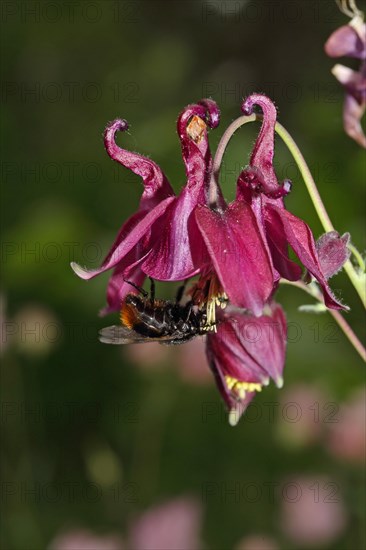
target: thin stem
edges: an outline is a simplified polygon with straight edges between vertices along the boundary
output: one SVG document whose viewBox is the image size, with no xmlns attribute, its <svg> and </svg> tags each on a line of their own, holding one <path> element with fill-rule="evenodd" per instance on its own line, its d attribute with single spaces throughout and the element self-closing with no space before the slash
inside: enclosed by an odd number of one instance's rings
<svg viewBox="0 0 366 550">
<path fill-rule="evenodd" d="M 347 322 L 337 310 L 329 309 L 324 306 L 324 310 L 327 310 L 333 317 L 352 345 L 359 354 L 366 363 L 366 350 L 363 345 Z M 279 283 L 297 287 L 313 297 L 321 303 L 322 303 L 322 299 L 318 288 L 308 285 L 301 281 L 288 281 L 282 278 Z"/>
<path fill-rule="evenodd" d="M 335 230 L 320 196 L 320 195 L 314 180 L 303 156 L 301 152 L 291 136 L 281 124 L 277 122 L 275 128 L 276 131 L 285 143 L 293 157 L 300 171 L 316 211 L 325 231 L 328 232 Z"/>
<path fill-rule="evenodd" d="M 366 351 L 364 347 L 352 329 L 345 320 L 340 313 L 336 310 L 328 310 L 338 324 L 341 329 L 364 361 L 366 362 Z"/>
<path fill-rule="evenodd" d="M 364 15 L 362 11 L 357 8 L 356 1 L 354 0 L 336 0 L 336 2 L 338 6 L 340 11 L 347 16 L 351 18 L 357 17 L 362 18 L 362 21 Z"/>
<path fill-rule="evenodd" d="M 365 273 L 366 268 L 365 263 L 362 256 L 358 250 L 350 243 L 348 243 L 347 247 L 355 258 L 356 259 L 362 273 Z"/>
<path fill-rule="evenodd" d="M 316 211 L 325 231 L 328 232 L 335 230 L 325 208 L 314 180 L 304 158 L 294 140 L 280 123 L 276 123 L 275 129 L 285 143 L 293 157 L 300 171 Z M 364 282 L 357 272 L 352 263 L 348 260 L 344 265 L 344 268 L 359 296 L 365 308 L 366 308 L 366 291 Z"/>
<path fill-rule="evenodd" d="M 210 205 L 215 205 L 219 198 L 219 176 L 222 163 L 222 159 L 227 146 L 230 140 L 238 129 L 245 124 L 251 122 L 258 120 L 264 120 L 262 115 L 253 114 L 249 116 L 244 115 L 234 120 L 228 127 L 222 136 L 217 148 L 215 156 L 213 161 L 211 177 L 209 185 L 208 198 Z"/>
</svg>

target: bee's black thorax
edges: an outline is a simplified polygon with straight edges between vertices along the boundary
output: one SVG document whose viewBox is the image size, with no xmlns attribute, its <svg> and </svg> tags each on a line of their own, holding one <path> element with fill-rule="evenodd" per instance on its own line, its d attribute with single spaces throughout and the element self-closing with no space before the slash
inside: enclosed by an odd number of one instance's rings
<svg viewBox="0 0 366 550">
<path fill-rule="evenodd" d="M 205 334 L 206 318 L 206 313 L 197 309 L 191 301 L 184 305 L 163 300 L 152 300 L 135 294 L 129 294 L 124 301 L 125 307 L 132 309 L 133 318 L 132 322 L 133 330 L 138 333 L 149 338 L 157 338 L 161 337 L 172 336 L 171 344 L 178 343 L 191 339 L 194 335 Z"/>
</svg>

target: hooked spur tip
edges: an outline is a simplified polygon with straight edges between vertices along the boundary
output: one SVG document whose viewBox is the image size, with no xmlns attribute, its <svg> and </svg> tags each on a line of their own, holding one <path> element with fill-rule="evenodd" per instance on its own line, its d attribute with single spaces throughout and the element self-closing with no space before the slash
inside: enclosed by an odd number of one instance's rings
<svg viewBox="0 0 366 550">
<path fill-rule="evenodd" d="M 115 119 L 115 120 L 109 123 L 106 128 L 106 131 L 111 130 L 115 132 L 120 131 L 124 131 L 128 130 L 129 126 L 127 120 L 123 119 Z"/>
<path fill-rule="evenodd" d="M 220 112 L 219 108 L 217 104 L 214 100 L 210 99 L 203 99 L 198 102 L 206 109 L 206 121 L 209 127 L 212 129 L 216 128 L 219 124 L 220 120 Z"/>
<path fill-rule="evenodd" d="M 253 113 L 253 108 L 254 104 L 250 101 L 249 102 L 249 98 L 242 103 L 241 107 L 241 111 L 242 111 L 244 115 L 249 116 Z"/>
</svg>

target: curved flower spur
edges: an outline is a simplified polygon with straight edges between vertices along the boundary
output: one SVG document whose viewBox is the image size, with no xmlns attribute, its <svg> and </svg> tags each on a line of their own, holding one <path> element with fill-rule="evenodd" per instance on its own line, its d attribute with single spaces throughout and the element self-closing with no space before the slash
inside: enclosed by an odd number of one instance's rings
<svg viewBox="0 0 366 550">
<path fill-rule="evenodd" d="M 104 137 L 104 141 L 107 152 L 112 159 L 142 177 L 144 188 L 138 211 L 127 220 L 120 229 L 115 241 L 100 268 L 91 270 L 85 269 L 75 263 L 71 264 L 76 274 L 87 281 L 110 269 L 115 268 L 107 288 L 107 306 L 101 313 L 102 315 L 120 309 L 121 302 L 127 294 L 131 292 L 131 287 L 126 280 L 141 286 L 147 275 L 159 280 L 172 281 L 184 280 L 198 273 L 207 253 L 193 214 L 195 206 L 205 201 L 205 188 L 210 172 L 212 161 L 207 135 L 207 125 L 214 129 L 219 123 L 219 111 L 215 102 L 208 99 L 186 107 L 179 117 L 177 125 L 186 171 L 187 181 L 180 194 L 176 196 L 166 177 L 158 166 L 151 160 L 136 153 L 132 153 L 121 148 L 115 142 L 115 136 L 118 131 L 127 131 L 128 123 L 124 120 L 116 120 L 107 126 Z"/>
<path fill-rule="evenodd" d="M 210 190 L 210 204 L 196 207 L 196 218 L 210 254 L 213 266 L 225 292 L 233 304 L 250 310 L 256 315 L 260 315 L 265 304 L 276 289 L 281 277 L 290 281 L 301 280 L 303 269 L 289 258 L 289 245 L 293 249 L 299 260 L 308 271 L 319 283 L 322 289 L 326 306 L 332 309 L 347 309 L 333 295 L 319 259 L 314 238 L 308 225 L 285 209 L 283 198 L 291 191 L 291 184 L 287 179 L 281 187 L 278 183 L 273 165 L 276 110 L 270 99 L 264 95 L 254 94 L 243 101 L 242 110 L 246 116 L 252 115 L 255 104 L 260 106 L 263 112 L 263 120 L 260 132 L 252 152 L 249 164 L 240 174 L 237 183 L 237 193 L 235 201 L 227 206 L 222 204 L 222 197 L 216 193 L 218 182 L 211 182 L 214 186 L 214 191 Z M 346 243 L 341 242 L 344 255 L 340 258 L 339 269 L 347 258 Z M 232 130 L 225 138 L 226 143 L 233 134 Z M 232 126 L 236 129 L 235 121 Z"/>
<path fill-rule="evenodd" d="M 230 423 L 235 424 L 255 394 L 272 379 L 281 388 L 286 346 L 286 321 L 282 308 L 272 300 L 281 277 L 295 282 L 303 277 L 301 267 L 289 259 L 288 250 L 290 245 L 309 274 L 317 280 L 322 288 L 326 307 L 336 309 L 346 308 L 332 294 L 326 279 L 339 270 L 348 257 L 348 236 L 339 237 L 336 232 L 328 233 L 316 243 L 308 226 L 285 209 L 283 199 L 291 189 L 290 181 L 279 186 L 273 167 L 276 108 L 267 96 L 255 94 L 244 100 L 242 107 L 245 116 L 232 123 L 223 136 L 213 162 L 208 144 L 207 127 L 215 128 L 219 122 L 219 111 L 216 103 L 208 99 L 186 107 L 178 118 L 178 130 L 186 172 L 187 182 L 177 197 L 161 169 L 150 159 L 120 148 L 115 142 L 115 132 L 127 130 L 127 121 L 117 120 L 109 124 L 105 132 L 105 146 L 110 157 L 142 177 L 144 189 L 138 210 L 123 224 L 109 253 L 99 269 L 88 270 L 72 263 L 73 270 L 83 279 L 90 279 L 109 269 L 114 269 L 107 291 L 107 305 L 102 314 L 121 309 L 121 326 L 101 330 L 101 341 L 109 343 L 126 343 L 157 340 L 161 343 L 182 343 L 197 335 L 208 333 L 206 348 L 208 360 L 223 398 L 230 411 Z M 226 204 L 218 182 L 219 170 L 224 148 L 236 129 L 249 118 L 255 105 L 261 106 L 263 122 L 247 168 L 238 177 L 236 198 L 231 204 Z M 163 281 L 185 281 L 196 275 L 200 277 L 190 290 L 191 297 L 185 305 L 155 299 L 153 290 L 150 299 L 141 287 L 146 276 Z M 253 341 L 253 330 L 258 337 Z"/>
</svg>

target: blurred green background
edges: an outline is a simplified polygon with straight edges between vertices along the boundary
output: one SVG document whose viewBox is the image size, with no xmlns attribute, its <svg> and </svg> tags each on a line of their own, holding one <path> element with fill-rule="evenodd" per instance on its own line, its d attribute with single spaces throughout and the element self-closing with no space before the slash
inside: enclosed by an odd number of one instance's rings
<svg viewBox="0 0 366 550">
<path fill-rule="evenodd" d="M 278 106 L 279 120 L 295 138 L 310 166 L 334 224 L 340 232 L 349 231 L 359 251 L 364 247 L 365 164 L 362 151 L 342 130 L 343 93 L 329 71 L 335 62 L 324 55 L 323 44 L 332 31 L 347 21 L 332 1 L 164 1 L 28 1 L 2 2 L 2 236 L 2 315 L 5 323 L 2 339 L 2 549 L 11 550 L 54 548 L 112 548 L 106 537 L 113 532 L 119 548 L 174 548 L 174 531 L 183 514 L 165 524 L 158 518 L 146 542 L 138 543 L 133 534 L 148 511 L 166 503 L 168 520 L 173 501 L 184 499 L 196 520 L 197 536 L 180 543 L 186 548 L 262 550 L 273 548 L 364 549 L 363 409 L 364 365 L 330 316 L 299 313 L 296 307 L 310 300 L 294 288 L 280 288 L 279 299 L 286 309 L 290 327 L 284 390 L 269 387 L 255 399 L 255 405 L 233 430 L 228 424 L 221 400 L 204 363 L 201 346 L 163 353 L 154 347 L 150 352 L 104 346 L 97 341 L 97 330 L 117 319 L 99 319 L 98 310 L 104 306 L 108 273 L 86 284 L 75 276 L 68 265 L 73 260 L 90 267 L 99 265 L 121 224 L 136 209 L 142 188 L 138 178 L 111 162 L 103 148 L 102 133 L 107 122 L 119 116 L 130 121 L 130 132 L 118 138 L 125 147 L 150 156 L 161 166 L 178 192 L 185 179 L 175 127 L 177 115 L 185 105 L 210 95 L 221 107 L 221 125 L 209 135 L 213 151 L 226 126 L 240 113 L 241 98 L 254 91 L 267 93 Z M 278 139 L 276 158 L 279 178 L 291 177 L 294 185 L 286 206 L 309 223 L 317 237 L 322 231 L 303 184 L 287 151 Z M 227 198 L 234 198 L 236 176 L 247 161 L 258 127 L 250 125 L 237 132 L 226 155 L 221 179 Z M 334 290 L 352 308 L 346 319 L 361 336 L 364 318 L 358 299 L 344 273 L 331 280 Z M 82 529 L 96 539 L 88 546 L 54 541 L 57 536 Z M 175 284 L 158 284 L 160 296 L 174 297 Z M 286 491 L 290 486 L 298 492 L 298 499 Z M 159 527 L 171 539 L 159 539 Z"/>
</svg>

